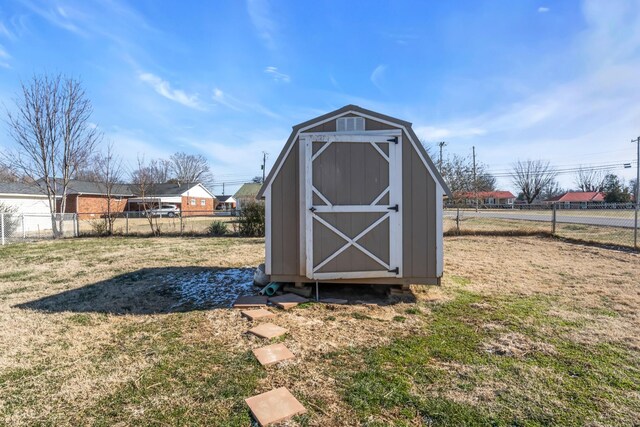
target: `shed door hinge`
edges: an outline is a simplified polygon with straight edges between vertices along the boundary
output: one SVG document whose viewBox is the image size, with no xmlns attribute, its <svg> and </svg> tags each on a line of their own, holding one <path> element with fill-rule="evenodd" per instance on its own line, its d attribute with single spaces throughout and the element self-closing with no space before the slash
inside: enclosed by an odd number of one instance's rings
<svg viewBox="0 0 640 427">
<path fill-rule="evenodd" d="M 398 137 L 396 137 L 398 136 L 394 137 L 390 139 L 386 140 L 389 142 L 394 142 L 392 143 L 398 144 Z"/>
<path fill-rule="evenodd" d="M 395 273 L 397 276 L 399 273 L 399 267 L 395 267 L 395 268 L 387 271 L 390 273 Z"/>
<path fill-rule="evenodd" d="M 399 212 L 399 205 L 397 204 L 394 206 L 388 207 L 388 210 L 394 210 L 395 212 Z"/>
</svg>

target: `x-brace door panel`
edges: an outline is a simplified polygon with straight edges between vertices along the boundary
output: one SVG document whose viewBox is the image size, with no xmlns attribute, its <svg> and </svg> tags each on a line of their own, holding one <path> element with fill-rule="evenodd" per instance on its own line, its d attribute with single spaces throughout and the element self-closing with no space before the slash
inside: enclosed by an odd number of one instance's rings
<svg viewBox="0 0 640 427">
<path fill-rule="evenodd" d="M 306 241 L 306 275 L 312 279 L 364 278 L 371 277 L 402 277 L 401 266 L 401 134 L 376 135 L 302 134 L 301 141 L 304 146 L 305 163 Z"/>
</svg>

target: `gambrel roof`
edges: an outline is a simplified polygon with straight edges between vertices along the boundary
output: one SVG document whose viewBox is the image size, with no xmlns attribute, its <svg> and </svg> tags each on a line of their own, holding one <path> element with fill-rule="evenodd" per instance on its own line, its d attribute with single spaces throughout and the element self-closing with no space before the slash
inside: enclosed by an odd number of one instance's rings
<svg viewBox="0 0 640 427">
<path fill-rule="evenodd" d="M 276 176 L 295 142 L 300 132 L 313 127 L 322 122 L 326 122 L 339 117 L 352 114 L 399 127 L 407 134 L 413 146 L 418 152 L 425 166 L 433 178 L 441 187 L 446 195 L 452 198 L 452 194 L 444 180 L 432 161 L 412 128 L 412 124 L 406 121 L 382 114 L 354 105 L 346 105 L 346 106 L 326 114 L 293 126 L 292 132 L 268 175 L 259 192 L 256 198 L 263 198 L 266 190 Z"/>
</svg>

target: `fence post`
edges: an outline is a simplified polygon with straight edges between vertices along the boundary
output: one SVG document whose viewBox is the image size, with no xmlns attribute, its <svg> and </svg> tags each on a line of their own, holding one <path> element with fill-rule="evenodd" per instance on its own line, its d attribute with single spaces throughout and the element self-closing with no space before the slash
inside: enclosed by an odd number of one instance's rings
<svg viewBox="0 0 640 427">
<path fill-rule="evenodd" d="M 74 214 L 74 237 L 78 237 L 79 235 L 79 216 L 76 212 L 76 214 Z"/>
<path fill-rule="evenodd" d="M 557 214 L 556 203 L 552 203 L 552 234 L 555 235 L 556 233 L 556 216 Z"/>
<path fill-rule="evenodd" d="M 1 241 L 1 245 L 5 246 L 5 231 L 4 212 L 0 212 L 0 229 Z"/>
<path fill-rule="evenodd" d="M 25 219 L 25 215 L 23 212 L 22 217 L 22 237 L 24 241 L 26 238 L 26 232 Z"/>
<path fill-rule="evenodd" d="M 129 235 L 129 211 L 125 212 L 125 235 Z"/>
<path fill-rule="evenodd" d="M 181 211 L 179 216 L 180 222 L 180 236 L 184 235 L 183 234 L 183 216 Z"/>
<path fill-rule="evenodd" d="M 460 209 L 458 206 L 456 216 L 456 234 L 459 235 L 460 235 Z"/>
</svg>

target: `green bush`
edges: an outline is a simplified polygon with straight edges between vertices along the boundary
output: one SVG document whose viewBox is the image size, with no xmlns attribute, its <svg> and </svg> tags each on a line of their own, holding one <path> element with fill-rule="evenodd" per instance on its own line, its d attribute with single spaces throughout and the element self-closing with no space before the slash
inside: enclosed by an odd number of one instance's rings
<svg viewBox="0 0 640 427">
<path fill-rule="evenodd" d="M 108 224 L 106 220 L 99 219 L 101 220 L 95 220 L 90 223 L 91 228 L 94 235 L 102 236 L 106 236 L 108 233 Z"/>
<path fill-rule="evenodd" d="M 239 233 L 241 236 L 252 237 L 263 237 L 265 234 L 265 205 L 261 202 L 251 202 L 244 206 L 240 213 L 239 224 Z"/>
<path fill-rule="evenodd" d="M 228 230 L 227 224 L 225 222 L 221 221 L 213 221 L 207 230 L 208 234 L 212 236 L 222 236 L 226 234 Z"/>
</svg>

